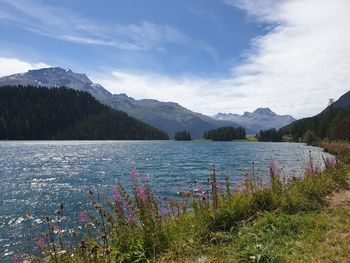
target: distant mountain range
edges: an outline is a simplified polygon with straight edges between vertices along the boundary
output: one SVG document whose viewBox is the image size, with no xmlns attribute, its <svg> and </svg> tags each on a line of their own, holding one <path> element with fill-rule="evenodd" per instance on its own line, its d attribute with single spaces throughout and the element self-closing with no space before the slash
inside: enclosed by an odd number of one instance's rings
<svg viewBox="0 0 350 263">
<path fill-rule="evenodd" d="M 286 125 L 295 121 L 296 119 L 289 115 L 279 115 L 275 113 L 269 108 L 259 108 L 252 112 L 246 112 L 242 115 L 229 113 L 219 113 L 213 116 L 214 119 L 219 120 L 230 121 L 235 123 L 243 127 L 256 133 L 262 130 L 273 128 L 278 129 Z"/>
<path fill-rule="evenodd" d="M 189 131 L 192 138 L 202 138 L 205 131 L 224 126 L 240 126 L 234 122 L 217 120 L 202 114 L 191 111 L 176 103 L 170 102 L 162 102 L 150 99 L 136 100 L 124 94 L 119 94 L 106 98 L 103 102 L 112 107 L 126 112 L 132 116 L 143 121 L 168 133 L 169 137 L 174 137 L 175 133 L 179 131 Z"/>
<path fill-rule="evenodd" d="M 131 116 L 143 121 L 153 126 L 166 132 L 172 139 L 176 132 L 185 130 L 190 132 L 193 138 L 201 138 L 204 132 L 216 128 L 226 126 L 243 126 L 246 130 L 247 134 L 254 134 L 263 128 L 278 128 L 287 124 L 295 120 L 290 116 L 280 116 L 262 108 L 252 113 L 246 113 L 242 115 L 230 114 L 221 114 L 211 117 L 198 113 L 189 110 L 176 103 L 170 102 L 162 102 L 151 99 L 136 100 L 124 94 L 112 94 L 102 86 L 93 82 L 84 74 L 77 74 L 68 69 L 64 69 L 57 67 L 45 68 L 12 75 L 0 78 L 0 86 L 7 85 L 29 85 L 51 87 L 58 87 L 65 86 L 77 90 L 89 92 L 101 102 L 116 109 L 126 112 Z"/>
</svg>

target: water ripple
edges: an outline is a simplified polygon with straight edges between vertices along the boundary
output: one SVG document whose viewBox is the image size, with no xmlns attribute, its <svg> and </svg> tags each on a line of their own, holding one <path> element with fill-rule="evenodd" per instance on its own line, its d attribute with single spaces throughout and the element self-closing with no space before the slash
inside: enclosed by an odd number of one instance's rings
<svg viewBox="0 0 350 263">
<path fill-rule="evenodd" d="M 197 181 L 197 185 L 206 185 L 211 165 L 215 164 L 219 175 L 219 180 L 223 181 L 225 174 L 229 174 L 232 182 L 236 183 L 241 181 L 247 171 L 252 168 L 253 162 L 255 171 L 262 174 L 268 174 L 268 164 L 271 159 L 275 160 L 278 166 L 283 168 L 283 175 L 287 177 L 301 174 L 309 157 L 309 150 L 315 162 L 322 166 L 321 154 L 327 155 L 318 148 L 310 147 L 300 144 L 281 143 L 227 142 L 196 142 L 192 143 L 168 141 L 20 141 L 0 142 L 0 220 L 0 255 L 9 255 L 18 250 L 21 245 L 22 240 L 28 237 L 26 215 L 31 214 L 38 232 L 42 230 L 43 218 L 48 215 L 52 215 L 57 207 L 62 201 L 65 205 L 65 213 L 67 217 L 76 218 L 82 204 L 88 202 L 85 193 L 90 189 L 99 186 L 99 190 L 107 195 L 111 195 L 111 187 L 120 181 L 130 187 L 129 172 L 135 167 L 139 174 L 147 175 L 159 198 L 166 196 L 176 197 L 177 192 L 194 189 L 193 181 Z"/>
</svg>

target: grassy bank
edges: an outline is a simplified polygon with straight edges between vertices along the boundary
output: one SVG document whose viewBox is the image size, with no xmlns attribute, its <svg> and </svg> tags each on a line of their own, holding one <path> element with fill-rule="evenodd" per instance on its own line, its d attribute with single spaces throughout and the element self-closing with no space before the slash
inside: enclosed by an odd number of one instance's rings
<svg viewBox="0 0 350 263">
<path fill-rule="evenodd" d="M 242 222 L 242 225 L 236 231 L 230 232 L 215 232 L 216 238 L 205 244 L 189 247 L 182 248 L 178 251 L 174 250 L 163 256 L 157 262 L 349 262 L 350 256 L 350 236 L 349 232 L 350 224 L 348 220 L 350 213 L 350 207 L 340 207 L 332 209 L 326 208 L 318 211 L 300 212 L 292 214 L 284 213 L 280 211 L 272 212 L 264 212 L 258 213 L 257 218 L 248 222 Z"/>
<path fill-rule="evenodd" d="M 211 224 L 219 223 L 219 228 L 201 228 L 206 230 L 207 240 L 194 239 L 184 242 L 179 241 L 171 250 L 161 256 L 158 262 L 316 262 L 323 257 L 331 260 L 335 255 L 339 260 L 345 258 L 350 259 L 350 248 L 342 249 L 349 244 L 350 238 L 344 231 L 350 224 L 347 220 L 350 210 L 346 208 L 332 210 L 324 209 L 326 203 L 325 198 L 332 190 L 339 189 L 345 185 L 346 172 L 343 167 L 339 167 L 319 174 L 307 174 L 305 179 L 290 182 L 281 189 L 278 184 L 266 189 L 261 189 L 237 195 L 220 207 L 216 220 L 214 214 Z M 193 217 L 189 222 L 195 222 Z"/>
<path fill-rule="evenodd" d="M 346 220 L 350 212 L 349 208 L 325 209 L 326 197 L 332 193 L 346 186 L 347 170 L 342 163 L 325 159 L 326 170 L 322 172 L 309 160 L 304 178 L 293 178 L 286 180 L 280 179 L 280 170 L 271 161 L 269 180 L 263 181 L 252 173 L 247 174 L 246 179 L 241 186 L 232 190 L 228 176 L 224 184 L 218 183 L 215 169 L 211 171 L 209 191 L 200 186 L 194 192 L 182 193 L 182 200 L 170 200 L 156 201 L 152 190 L 148 185 L 147 179 L 137 176 L 136 171 L 132 171 L 133 192 L 129 193 L 119 184 L 111 190 L 112 200 L 96 192 L 89 191 L 90 206 L 82 209 L 80 213 L 80 225 L 70 235 L 63 233 L 60 217 L 63 213 L 64 207 L 59 208 L 55 216 L 47 219 L 48 230 L 46 234 L 37 234 L 35 240 L 41 257 L 29 256 L 33 261 L 70 262 L 244 262 L 309 262 L 326 259 L 349 259 L 349 236 L 347 230 L 350 225 Z M 29 257 L 21 255 L 18 260 Z M 74 242 L 65 241 L 73 238 Z"/>
</svg>

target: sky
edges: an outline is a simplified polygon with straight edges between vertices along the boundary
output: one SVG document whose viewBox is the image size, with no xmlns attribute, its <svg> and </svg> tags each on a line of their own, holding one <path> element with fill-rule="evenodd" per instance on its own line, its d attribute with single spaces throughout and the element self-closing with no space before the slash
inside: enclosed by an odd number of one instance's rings
<svg viewBox="0 0 350 263">
<path fill-rule="evenodd" d="M 297 118 L 315 115 L 326 107 L 330 98 L 337 99 L 350 89 L 350 0 L 147 0 L 143 1 L 131 0 L 59 0 L 0 0 L 0 77 L 33 69 L 54 66 L 69 68 L 78 73 L 85 73 L 92 81 L 100 84 L 113 93 L 124 93 L 136 99 L 148 98 L 176 102 L 191 110 L 209 115 L 213 115 L 219 112 L 243 113 L 261 107 L 268 107 L 280 114 L 290 114 Z"/>
</svg>

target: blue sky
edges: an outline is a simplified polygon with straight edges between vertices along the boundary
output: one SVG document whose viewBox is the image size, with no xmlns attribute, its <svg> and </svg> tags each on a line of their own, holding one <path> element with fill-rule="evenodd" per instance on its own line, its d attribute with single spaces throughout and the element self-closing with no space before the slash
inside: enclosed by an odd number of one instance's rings
<svg viewBox="0 0 350 263">
<path fill-rule="evenodd" d="M 125 93 L 138 99 L 153 98 L 165 101 L 175 101 L 193 110 L 208 114 L 219 112 L 236 112 L 251 111 L 258 107 L 269 107 L 281 114 L 290 114 L 299 117 L 315 114 L 325 106 L 329 98 L 337 98 L 349 89 L 350 57 L 349 21 L 350 3 L 346 0 L 308 0 L 225 0 L 221 1 L 197 0 L 149 0 L 145 1 L 127 0 L 89 1 L 73 0 L 0 0 L 0 76 L 47 66 L 58 66 L 87 74 L 94 82 L 98 82 L 114 93 Z"/>
<path fill-rule="evenodd" d="M 1 42 L 4 53 L 13 51 L 13 42 L 17 46 L 15 50 L 16 55 L 28 60 L 39 59 L 45 59 L 45 63 L 63 66 L 69 66 L 75 69 L 88 71 L 109 68 L 119 68 L 135 71 L 154 71 L 172 76 L 177 76 L 185 74 L 208 75 L 220 75 L 229 74 L 228 69 L 239 62 L 242 52 L 249 47 L 250 39 L 261 33 L 257 24 L 247 22 L 246 16 L 243 10 L 232 8 L 220 1 L 169 1 L 159 0 L 137 1 L 133 0 L 113 1 L 16 1 L 0 1 L 3 12 L 15 17 L 15 19 L 3 19 L 0 27 L 3 37 Z M 35 50 L 28 53 L 28 49 Z"/>
</svg>

